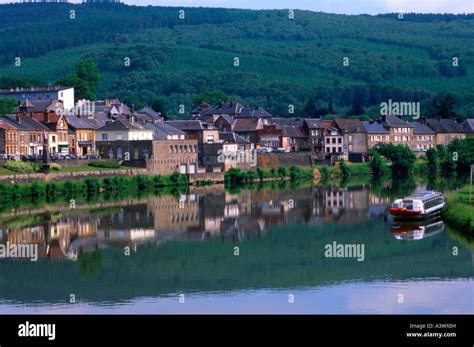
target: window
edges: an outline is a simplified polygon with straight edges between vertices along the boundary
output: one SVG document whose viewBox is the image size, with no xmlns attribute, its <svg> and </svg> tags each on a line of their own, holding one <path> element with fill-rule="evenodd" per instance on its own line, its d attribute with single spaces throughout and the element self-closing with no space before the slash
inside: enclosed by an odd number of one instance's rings
<svg viewBox="0 0 474 347">
<path fill-rule="evenodd" d="M 53 143 L 56 142 L 56 136 L 53 135 L 52 137 L 52 141 Z"/>
<path fill-rule="evenodd" d="M 342 142 L 342 138 L 338 138 L 338 144 L 341 144 Z"/>
<path fill-rule="evenodd" d="M 330 138 L 327 138 L 326 141 L 327 144 L 330 144 Z"/>
<path fill-rule="evenodd" d="M 102 139 L 103 141 L 107 141 L 108 139 L 108 134 L 104 133 L 102 135 Z"/>
<path fill-rule="evenodd" d="M 334 138 L 332 138 L 332 144 L 335 144 L 336 143 L 336 139 Z"/>
<path fill-rule="evenodd" d="M 353 136 L 351 135 L 349 135 L 348 140 L 351 144 L 353 140 Z"/>
<path fill-rule="evenodd" d="M 121 133 L 117 133 L 116 138 L 118 140 L 123 140 L 123 134 Z"/>
</svg>

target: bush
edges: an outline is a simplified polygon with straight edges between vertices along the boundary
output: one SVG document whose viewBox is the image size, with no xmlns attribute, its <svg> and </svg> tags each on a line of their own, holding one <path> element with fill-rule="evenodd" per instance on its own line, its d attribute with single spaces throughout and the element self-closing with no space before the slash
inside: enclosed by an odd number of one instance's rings
<svg viewBox="0 0 474 347">
<path fill-rule="evenodd" d="M 325 180 L 329 178 L 329 170 L 327 166 L 323 166 L 319 168 L 319 169 L 321 176 L 322 179 Z"/>
<path fill-rule="evenodd" d="M 91 162 L 87 165 L 94 167 L 105 168 L 116 169 L 121 167 L 119 163 L 114 161 L 94 161 L 92 162 Z"/>
<path fill-rule="evenodd" d="M 37 164 L 28 162 L 18 161 L 13 161 L 9 160 L 4 163 L 4 168 L 17 173 L 33 173 L 39 171 L 39 167 Z"/>
<path fill-rule="evenodd" d="M 52 163 L 51 165 L 50 163 L 50 169 L 54 171 L 60 171 L 61 167 L 60 165 L 56 163 Z"/>
<path fill-rule="evenodd" d="M 287 175 L 287 171 L 285 167 L 279 167 L 278 170 L 278 177 L 282 179 L 286 177 Z"/>
</svg>

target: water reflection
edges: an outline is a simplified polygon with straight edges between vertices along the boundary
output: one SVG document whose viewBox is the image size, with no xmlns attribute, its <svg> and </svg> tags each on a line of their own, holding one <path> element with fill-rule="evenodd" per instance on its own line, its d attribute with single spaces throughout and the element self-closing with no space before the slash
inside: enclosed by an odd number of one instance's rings
<svg viewBox="0 0 474 347">
<path fill-rule="evenodd" d="M 236 302 L 242 304 L 242 312 L 252 312 L 259 306 L 262 312 L 271 312 L 271 306 L 245 305 L 250 299 L 265 296 L 272 300 L 282 293 L 297 293 L 325 304 L 325 310 L 311 310 L 295 305 L 292 312 L 328 312 L 371 312 L 370 308 L 346 307 L 333 300 L 345 293 L 347 299 L 368 289 L 384 300 L 393 300 L 383 295 L 388 283 L 405 283 L 402 287 L 415 288 L 421 279 L 425 283 L 437 280 L 438 291 L 433 288 L 433 296 L 445 291 L 444 282 L 463 283 L 459 290 L 464 292 L 470 286 L 474 251 L 445 232 L 442 220 L 430 224 L 396 225 L 389 218 L 388 209 L 395 193 L 389 185 L 356 184 L 317 186 L 309 184 L 296 187 L 273 185 L 230 192 L 219 186 L 193 188 L 186 194 L 178 196 L 167 195 L 100 203 L 73 210 L 64 205 L 36 214 L 25 214 L 20 210 L 0 215 L 0 242 L 14 244 L 30 243 L 38 244 L 40 260 L 35 263 L 4 259 L 0 261 L 0 309 L 15 313 L 30 309 L 35 312 L 49 312 L 48 307 L 58 307 L 59 312 L 72 312 L 79 307 L 88 312 L 108 312 L 118 307 L 126 307 L 127 312 L 148 312 L 183 311 L 172 303 L 177 294 L 183 292 L 196 300 L 196 306 L 186 306 L 187 312 L 210 312 L 208 305 L 197 305 L 219 296 L 223 306 L 214 312 L 234 312 Z M 334 242 L 341 244 L 364 244 L 366 253 L 364 262 L 346 258 L 325 258 L 323 246 Z M 433 302 L 433 311 L 449 312 L 449 306 L 457 307 L 452 301 Z M 390 312 L 416 312 L 420 302 L 413 302 Z M 77 294 L 82 306 L 69 307 L 66 300 L 71 292 Z M 425 190 L 425 185 L 415 184 L 408 193 Z M 238 244 L 241 254 L 235 257 L 234 248 Z M 459 253 L 453 257 L 452 248 L 459 247 Z M 273 312 L 290 312 L 283 307 Z M 225 298 L 229 298 L 229 305 L 224 304 Z M 324 292 L 327 297 L 316 297 Z"/>
</svg>

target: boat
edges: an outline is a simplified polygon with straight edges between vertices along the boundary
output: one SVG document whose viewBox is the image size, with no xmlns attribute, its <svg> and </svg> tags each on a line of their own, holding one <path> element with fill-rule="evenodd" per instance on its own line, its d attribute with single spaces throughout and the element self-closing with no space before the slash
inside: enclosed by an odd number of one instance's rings
<svg viewBox="0 0 474 347">
<path fill-rule="evenodd" d="M 445 199 L 443 193 L 432 191 L 423 191 L 404 198 L 395 200 L 389 210 L 393 217 L 399 219 L 422 219 L 434 216 L 438 216 L 445 205 Z"/>
</svg>

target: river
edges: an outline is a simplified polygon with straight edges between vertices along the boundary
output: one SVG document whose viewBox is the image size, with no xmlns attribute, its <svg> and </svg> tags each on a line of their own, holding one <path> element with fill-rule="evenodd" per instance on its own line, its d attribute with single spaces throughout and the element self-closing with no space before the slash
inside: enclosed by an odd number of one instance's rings
<svg viewBox="0 0 474 347">
<path fill-rule="evenodd" d="M 219 185 L 191 188 L 186 194 L 154 196 L 74 206 L 59 204 L 21 214 L 21 209 L 3 212 L 0 219 L 0 245 L 28 244 L 36 247 L 38 259 L 18 258 L 0 259 L 0 312 L 9 314 L 30 313 L 52 314 L 63 313 L 315 313 L 356 314 L 385 313 L 474 314 L 474 291 L 473 280 L 474 248 L 459 232 L 449 229 L 441 219 L 396 229 L 386 210 L 395 197 L 426 189 L 423 183 L 356 183 L 328 185 L 278 183 L 228 190 Z"/>
</svg>

